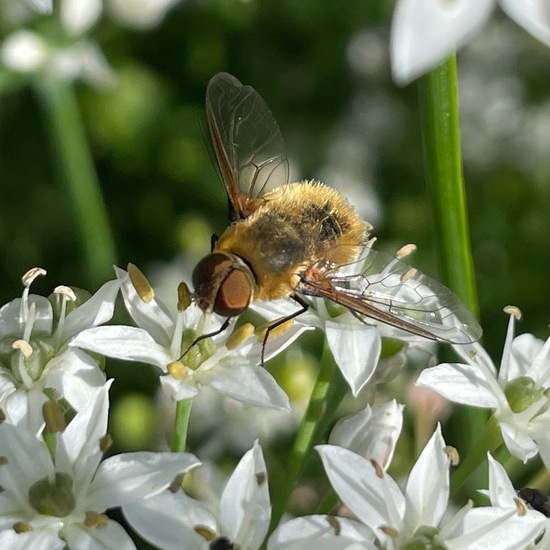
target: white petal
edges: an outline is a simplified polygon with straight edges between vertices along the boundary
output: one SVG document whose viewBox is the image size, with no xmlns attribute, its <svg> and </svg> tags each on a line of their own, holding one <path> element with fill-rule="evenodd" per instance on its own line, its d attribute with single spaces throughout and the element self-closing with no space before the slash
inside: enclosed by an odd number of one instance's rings
<svg viewBox="0 0 550 550">
<path fill-rule="evenodd" d="M 162 388 L 167 396 L 173 401 L 178 401 L 184 399 L 188 399 L 193 397 L 199 393 L 199 389 L 196 380 L 194 376 L 189 376 L 181 380 L 176 380 L 170 375 L 160 376 L 160 381 Z"/>
<path fill-rule="evenodd" d="M 271 514 L 271 508 L 266 467 L 261 448 L 256 440 L 252 449 L 245 453 L 228 481 L 221 498 L 220 507 L 221 534 L 227 536 L 239 547 L 255 550 L 259 548 L 268 530 Z"/>
<path fill-rule="evenodd" d="M 62 333 L 59 337 L 59 341 L 63 342 L 85 329 L 102 324 L 110 320 L 113 315 L 115 302 L 120 286 L 120 281 L 116 280 L 112 280 L 104 284 L 96 293 L 80 306 L 69 313 L 66 318 Z"/>
<path fill-rule="evenodd" d="M 329 445 L 316 446 L 322 460 L 329 481 L 340 498 L 361 521 L 373 529 L 388 525 L 398 530 L 402 527 L 401 523 L 405 508 L 405 499 L 399 488 L 392 478 L 385 473 L 382 477 L 378 476 L 372 464 L 361 456 L 340 447 Z"/>
<path fill-rule="evenodd" d="M 510 453 L 523 461 L 524 463 L 538 453 L 538 448 L 536 444 L 526 432 L 506 422 L 500 422 L 500 427 L 504 442 Z"/>
<path fill-rule="evenodd" d="M 84 351 L 77 348 L 68 348 L 65 352 L 48 362 L 45 386 L 53 388 L 70 403 L 77 412 L 82 409 L 105 383 L 105 374 L 98 366 L 96 361 Z"/>
<path fill-rule="evenodd" d="M 375 534 L 367 527 L 356 521 L 345 518 L 323 515 L 313 515 L 293 519 L 279 526 L 273 533 L 268 542 L 268 550 L 348 550 L 353 543 L 360 543 L 359 548 L 366 550 L 374 550 L 378 547 L 374 544 Z"/>
<path fill-rule="evenodd" d="M 62 0 L 61 7 L 61 19 L 64 26 L 70 33 L 77 35 L 81 34 L 88 30 L 100 17 L 102 9 L 102 0 Z"/>
<path fill-rule="evenodd" d="M 0 453 L 7 461 L 0 469 L 0 486 L 11 495 L 12 499 L 16 500 L 24 511 L 28 500 L 28 491 L 30 486 L 37 481 L 44 478 L 51 478 L 54 472 L 53 465 L 45 444 L 32 433 L 27 432 L 5 422 L 0 424 Z"/>
<path fill-rule="evenodd" d="M 403 419 L 403 406 L 393 400 L 380 406 L 372 408 L 368 404 L 365 409 L 351 416 L 342 419 L 333 427 L 328 443 L 346 448 L 368 459 L 375 459 L 385 470 L 390 464 L 397 440 L 401 431 Z"/>
<path fill-rule="evenodd" d="M 165 305 L 154 298 L 149 302 L 144 302 L 138 294 L 133 285 L 127 272 L 119 268 L 116 268 L 117 275 L 122 283 L 121 289 L 125 306 L 132 318 L 139 327 L 145 330 L 160 344 L 168 348 L 170 346 L 172 335 L 174 331 L 174 322 Z"/>
<path fill-rule="evenodd" d="M 441 434 L 441 429 L 439 425 L 430 439 L 410 472 L 405 493 L 406 503 L 405 521 L 409 529 L 413 532 L 422 525 L 437 527 L 446 510 L 449 496 L 449 475 L 450 457 L 444 452 L 445 442 Z"/>
<path fill-rule="evenodd" d="M 66 546 L 66 542 L 60 539 L 55 531 L 42 529 L 23 533 L 17 533 L 12 529 L 7 529 L 0 532 L 0 548 L 12 550 L 63 550 Z"/>
<path fill-rule="evenodd" d="M 327 342 L 336 361 L 354 396 L 358 393 L 371 378 L 377 366 L 381 348 L 381 339 L 378 329 L 374 326 L 359 324 L 345 324 L 333 321 L 327 320 L 325 324 L 325 331 Z"/>
<path fill-rule="evenodd" d="M 106 525 L 99 528 L 93 528 L 87 529 L 84 525 L 73 522 L 65 526 L 62 532 L 68 546 L 73 550 L 104 550 L 108 549 L 125 550 L 136 550 L 136 547 L 129 535 L 119 524 L 112 520 L 109 520 Z"/>
<path fill-rule="evenodd" d="M 125 360 L 142 362 L 152 364 L 164 369 L 173 359 L 161 345 L 157 344 L 148 332 L 135 327 L 113 325 L 93 328 L 84 331 L 77 335 L 70 345 L 110 357 Z"/>
<path fill-rule="evenodd" d="M 46 44 L 39 36 L 29 31 L 22 30 L 9 35 L 4 41 L 0 48 L 0 60 L 6 66 L 14 70 L 26 73 L 35 71 L 42 67 L 46 62 L 48 58 L 48 53 Z"/>
<path fill-rule="evenodd" d="M 391 32 L 391 61 L 394 80 L 403 86 L 442 62 L 449 54 L 467 41 L 488 19 L 494 7 L 494 0 L 400 0 L 395 8 Z"/>
<path fill-rule="evenodd" d="M 113 381 L 109 380 L 94 396 L 86 406 L 79 412 L 75 416 L 64 431 L 58 436 L 55 461 L 57 471 L 70 474 L 73 478 L 73 487 L 78 499 L 87 490 L 96 470 L 103 453 L 100 447 L 100 440 L 107 434 L 107 427 L 109 403 L 108 391 Z"/>
<path fill-rule="evenodd" d="M 550 46 L 550 12 L 547 0 L 499 0 L 502 8 L 505 12 L 533 36 L 548 46 Z"/>
<path fill-rule="evenodd" d="M 39 386 L 36 386 L 30 390 L 24 391 L 19 390 L 15 391 L 5 398 L 5 409 L 7 420 L 19 428 L 27 431 L 37 436 L 41 433 L 45 424 L 42 412 L 42 405 L 47 401 L 47 397 Z"/>
<path fill-rule="evenodd" d="M 452 401 L 468 405 L 485 408 L 495 408 L 499 407 L 499 401 L 491 391 L 492 387 L 482 375 L 481 371 L 478 367 L 462 364 L 440 364 L 440 365 L 423 370 L 417 380 L 416 385 L 427 387 Z"/>
<path fill-rule="evenodd" d="M 175 493 L 167 490 L 152 497 L 139 500 L 124 506 L 123 513 L 130 525 L 147 541 L 164 550 L 204 550 L 206 542 L 197 532 L 194 527 L 201 526 L 213 532 L 217 530 L 216 520 L 204 505 L 188 496 L 182 490 Z"/>
<path fill-rule="evenodd" d="M 181 474 L 199 465 L 200 461 L 193 455 L 189 453 L 153 452 L 136 452 L 117 455 L 108 458 L 101 463 L 98 469 L 88 496 L 88 503 L 94 510 L 94 506 L 102 510 L 119 505 L 124 506 L 139 499 L 152 496 L 166 489 L 178 474 Z"/>
<path fill-rule="evenodd" d="M 256 406 L 280 409 L 290 411 L 290 406 L 288 397 L 269 372 L 262 367 L 244 366 L 233 366 L 225 365 L 216 370 L 215 375 L 209 381 L 205 380 L 212 388 L 223 394 L 236 400 Z"/>
<path fill-rule="evenodd" d="M 502 465 L 494 459 L 490 453 L 487 453 L 489 468 L 489 496 L 493 506 L 515 508 L 515 498 L 517 498 L 517 493 L 514 488 L 506 471 Z"/>
<path fill-rule="evenodd" d="M 493 507 L 477 507 L 467 512 L 464 521 L 464 534 L 454 539 L 445 541 L 447 546 L 451 550 L 485 550 L 489 548 L 494 548 L 500 550 L 518 550 L 526 548 L 529 543 L 533 543 L 535 538 L 542 533 L 547 518 L 536 512 L 530 511 L 524 516 L 519 517 L 514 509 Z"/>
<path fill-rule="evenodd" d="M 37 11 L 37 12 L 47 14 L 51 14 L 53 7 L 52 0 L 27 0 L 27 3 Z"/>
</svg>

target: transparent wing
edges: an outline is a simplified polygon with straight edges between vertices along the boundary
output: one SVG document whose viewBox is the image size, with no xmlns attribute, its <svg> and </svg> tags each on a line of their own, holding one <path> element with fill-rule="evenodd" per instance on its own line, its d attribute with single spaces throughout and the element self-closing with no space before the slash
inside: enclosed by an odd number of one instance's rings
<svg viewBox="0 0 550 550">
<path fill-rule="evenodd" d="M 210 80 L 206 94 L 206 109 L 208 124 L 223 182 L 228 196 L 230 217 L 232 221 L 246 217 L 254 211 L 253 201 L 276 187 L 288 183 L 289 167 L 283 139 L 277 123 L 261 96 L 252 87 L 242 85 L 239 80 L 227 73 L 219 73 Z"/>
<path fill-rule="evenodd" d="M 414 334 L 436 341 L 455 344 L 467 344 L 481 339 L 482 331 L 472 312 L 466 307 L 450 289 L 395 257 L 379 252 L 367 247 L 358 262 L 337 269 L 323 269 L 321 265 L 318 271 L 310 270 L 312 275 L 302 279 L 296 290 L 302 294 L 327 298 L 358 313 Z M 352 273 L 353 267 L 357 270 L 359 265 L 360 273 Z"/>
</svg>

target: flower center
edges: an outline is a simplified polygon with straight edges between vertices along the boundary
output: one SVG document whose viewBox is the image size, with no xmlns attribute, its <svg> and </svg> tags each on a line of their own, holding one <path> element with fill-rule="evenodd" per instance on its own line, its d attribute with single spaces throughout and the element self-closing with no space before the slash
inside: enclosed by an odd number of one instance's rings
<svg viewBox="0 0 550 550">
<path fill-rule="evenodd" d="M 535 382 L 531 377 L 523 376 L 510 381 L 505 387 L 504 392 L 511 409 L 515 413 L 519 413 L 525 410 L 542 397 L 544 393 L 544 389 L 537 386 Z"/>
<path fill-rule="evenodd" d="M 29 501 L 33 508 L 41 514 L 59 517 L 65 517 L 73 511 L 76 503 L 72 489 L 73 481 L 70 475 L 62 473 L 56 473 L 55 478 L 53 482 L 46 478 L 39 480 L 30 487 L 29 492 Z"/>
<path fill-rule="evenodd" d="M 420 526 L 411 539 L 402 544 L 400 548 L 403 550 L 446 550 L 447 546 L 438 538 L 439 532 L 437 528 L 430 526 Z"/>
</svg>

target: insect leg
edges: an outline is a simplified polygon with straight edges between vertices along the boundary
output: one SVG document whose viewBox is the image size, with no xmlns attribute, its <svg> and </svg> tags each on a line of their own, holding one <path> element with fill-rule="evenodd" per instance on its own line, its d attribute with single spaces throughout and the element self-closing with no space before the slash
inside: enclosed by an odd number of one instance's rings
<svg viewBox="0 0 550 550">
<path fill-rule="evenodd" d="M 211 253 L 213 252 L 216 245 L 219 239 L 219 236 L 216 234 L 212 234 L 211 237 Z"/>
<path fill-rule="evenodd" d="M 196 338 L 188 347 L 179 358 L 180 362 L 190 350 L 198 343 L 203 340 L 207 338 L 213 337 L 221 333 L 227 329 L 232 319 L 231 317 L 228 317 L 220 327 L 220 328 L 210 333 L 204 334 Z"/>
<path fill-rule="evenodd" d="M 282 325 L 286 322 L 297 317 L 302 314 L 306 312 L 309 308 L 309 304 L 304 300 L 297 294 L 290 295 L 302 308 L 287 316 L 281 318 L 275 321 L 271 324 L 267 326 L 265 335 L 263 340 L 261 356 L 261 365 L 263 368 L 265 361 L 265 350 L 266 346 L 269 336 L 270 332 Z"/>
</svg>

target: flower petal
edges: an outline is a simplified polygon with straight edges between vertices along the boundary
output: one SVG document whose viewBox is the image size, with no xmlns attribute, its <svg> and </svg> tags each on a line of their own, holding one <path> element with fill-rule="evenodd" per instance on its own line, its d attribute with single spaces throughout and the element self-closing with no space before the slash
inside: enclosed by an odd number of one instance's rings
<svg viewBox="0 0 550 550">
<path fill-rule="evenodd" d="M 416 385 L 427 387 L 452 401 L 468 405 L 485 408 L 492 408 L 496 409 L 499 405 L 499 401 L 492 392 L 487 381 L 478 367 L 455 363 L 445 363 L 423 370 L 417 380 Z"/>
<path fill-rule="evenodd" d="M 68 314 L 65 321 L 63 331 L 60 337 L 60 341 L 64 342 L 73 336 L 86 329 L 100 325 L 110 320 L 113 317 L 115 301 L 120 287 L 120 280 L 112 280 L 104 284 L 96 293 L 80 306 L 75 309 Z"/>
<path fill-rule="evenodd" d="M 12 550 L 63 550 L 66 546 L 66 542 L 60 539 L 56 531 L 43 529 L 20 533 L 16 533 L 13 529 L 7 529 L 0 532 L 0 548 Z"/>
<path fill-rule="evenodd" d="M 381 350 L 381 338 L 378 329 L 374 326 L 363 324 L 348 324 L 327 320 L 325 324 L 325 332 L 327 341 L 336 362 L 349 385 L 353 395 L 356 396 L 373 375 L 377 365 Z"/>
<path fill-rule="evenodd" d="M 136 531 L 147 541 L 164 550 L 203 550 L 206 545 L 204 538 L 197 533 L 196 527 L 203 527 L 214 533 L 217 529 L 216 520 L 204 505 L 188 496 L 182 490 L 175 493 L 166 490 L 152 497 L 138 500 L 124 505 L 123 510 L 124 515 L 132 527 Z"/>
<path fill-rule="evenodd" d="M 136 550 L 136 547 L 129 535 L 119 524 L 112 520 L 108 520 L 107 524 L 99 528 L 86 528 L 83 524 L 79 524 L 75 522 L 68 523 L 63 530 L 63 535 L 68 546 L 73 550 L 103 550 L 107 549 L 128 550 Z"/>
<path fill-rule="evenodd" d="M 280 409 L 290 411 L 290 406 L 288 397 L 269 372 L 262 367 L 237 365 L 233 366 L 225 364 L 216 370 L 215 374 L 209 381 L 205 380 L 212 388 L 225 395 L 241 402 L 261 407 Z"/>
<path fill-rule="evenodd" d="M 547 0 L 500 0 L 500 5 L 506 13 L 533 36 L 548 46 L 550 46 L 550 13 Z"/>
<path fill-rule="evenodd" d="M 401 431 L 403 419 L 403 406 L 392 400 L 392 401 L 373 408 L 369 405 L 363 410 L 351 416 L 344 418 L 337 423 L 330 434 L 329 443 L 346 448 L 368 459 L 374 459 L 386 470 L 391 461 L 397 440 Z"/>
<path fill-rule="evenodd" d="M 279 526 L 273 533 L 268 542 L 268 550 L 347 550 L 354 547 L 350 546 L 355 543 L 359 544 L 358 548 L 365 550 L 376 550 L 377 546 L 374 543 L 375 537 L 373 532 L 366 526 L 356 521 L 345 518 L 325 515 L 313 515 L 293 519 Z"/>
<path fill-rule="evenodd" d="M 136 452 L 117 455 L 108 458 L 101 463 L 98 469 L 88 496 L 88 503 L 92 509 L 98 509 L 103 510 L 111 507 L 120 505 L 124 506 L 139 499 L 150 497 L 166 489 L 178 474 L 181 474 L 199 465 L 200 461 L 193 454 L 182 452 Z"/>
<path fill-rule="evenodd" d="M 163 347 L 155 342 L 149 333 L 144 330 L 135 327 L 114 325 L 88 329 L 77 335 L 70 345 L 110 357 L 125 360 L 142 362 L 152 364 L 164 369 L 173 359 Z"/>
<path fill-rule="evenodd" d="M 494 0 L 416 0 L 400 0 L 396 6 L 392 22 L 390 51 L 393 77 L 398 84 L 405 85 L 441 62 L 453 51 L 468 40 L 488 19 L 494 7 Z"/>
<path fill-rule="evenodd" d="M 316 446 L 324 466 L 329 481 L 340 498 L 361 521 L 373 529 L 389 525 L 398 530 L 401 528 L 402 519 L 405 509 L 405 499 L 399 488 L 393 479 L 385 474 L 379 477 L 371 462 L 356 454 L 343 448 L 330 445 Z"/>
<path fill-rule="evenodd" d="M 421 454 L 410 472 L 405 493 L 406 503 L 405 521 L 410 531 L 415 532 L 417 528 L 423 525 L 438 526 L 446 510 L 449 496 L 449 473 L 450 459 L 444 449 L 446 444 L 441 434 L 441 429 L 439 424 L 436 430 L 424 448 Z"/>
</svg>

